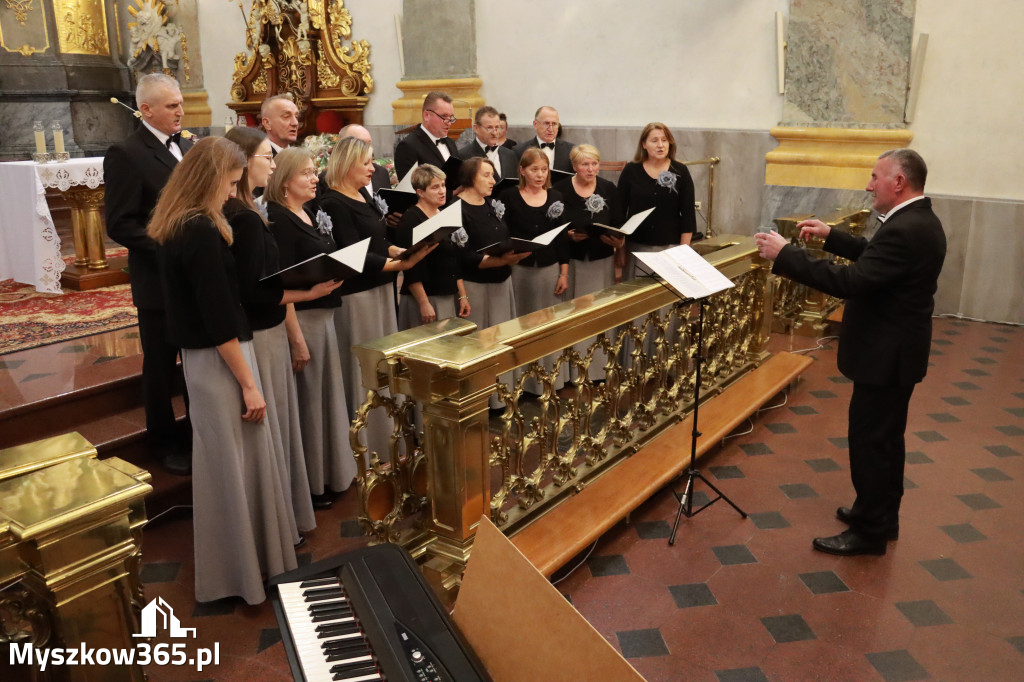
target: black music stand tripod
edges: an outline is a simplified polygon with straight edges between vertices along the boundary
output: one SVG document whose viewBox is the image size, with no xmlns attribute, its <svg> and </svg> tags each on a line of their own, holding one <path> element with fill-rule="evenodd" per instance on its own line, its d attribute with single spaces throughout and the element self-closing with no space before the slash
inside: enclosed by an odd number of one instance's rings
<svg viewBox="0 0 1024 682">
<path fill-rule="evenodd" d="M 670 546 L 674 544 L 681 517 L 691 518 L 722 498 L 744 518 L 748 515 L 713 484 L 704 477 L 696 467 L 697 449 L 697 442 L 701 434 L 698 429 L 698 420 L 702 374 L 701 370 L 705 359 L 703 352 L 703 335 L 705 298 L 697 299 L 699 307 L 699 315 L 697 339 L 697 349 L 694 359 L 696 363 L 696 381 L 694 389 L 694 402 L 690 462 L 685 472 L 686 482 L 682 495 L 673 490 L 679 504 L 671 534 L 668 542 Z M 694 511 L 693 507 L 693 489 L 696 478 L 701 480 L 718 495 Z"/>
</svg>

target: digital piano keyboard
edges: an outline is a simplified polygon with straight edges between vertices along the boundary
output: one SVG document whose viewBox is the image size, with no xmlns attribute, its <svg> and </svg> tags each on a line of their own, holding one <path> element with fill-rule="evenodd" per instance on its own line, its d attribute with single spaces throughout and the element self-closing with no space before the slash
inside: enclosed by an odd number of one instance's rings
<svg viewBox="0 0 1024 682">
<path fill-rule="evenodd" d="M 346 553 L 280 575 L 270 580 L 272 601 L 295 681 L 315 682 L 341 680 L 347 682 L 398 681 L 423 682 L 469 682 L 489 679 L 470 649 L 456 633 L 446 613 L 409 555 L 396 545 L 384 544 Z"/>
</svg>

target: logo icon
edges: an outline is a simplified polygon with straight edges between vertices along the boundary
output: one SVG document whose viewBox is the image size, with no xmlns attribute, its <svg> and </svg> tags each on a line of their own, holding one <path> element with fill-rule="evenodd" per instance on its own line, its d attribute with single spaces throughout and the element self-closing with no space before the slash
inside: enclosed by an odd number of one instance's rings
<svg viewBox="0 0 1024 682">
<path fill-rule="evenodd" d="M 169 636 L 179 638 L 196 637 L 196 628 L 181 628 L 179 619 L 174 614 L 172 607 L 164 601 L 162 597 L 156 597 L 142 609 L 142 623 L 141 632 L 132 637 L 156 637 L 158 629 L 158 616 L 161 620 L 163 629 L 169 631 Z"/>
</svg>

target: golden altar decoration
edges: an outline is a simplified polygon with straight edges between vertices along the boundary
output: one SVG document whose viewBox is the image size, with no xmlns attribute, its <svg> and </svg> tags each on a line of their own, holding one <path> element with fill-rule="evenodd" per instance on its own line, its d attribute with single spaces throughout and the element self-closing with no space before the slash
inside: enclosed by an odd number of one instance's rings
<svg viewBox="0 0 1024 682">
<path fill-rule="evenodd" d="M 289 93 L 300 109 L 300 136 L 320 132 L 317 120 L 324 119 L 322 127 L 332 132 L 349 123 L 361 123 L 363 110 L 374 87 L 370 62 L 370 45 L 367 40 L 352 40 L 352 18 L 342 0 L 253 0 L 247 20 L 246 51 L 236 55 L 229 107 L 238 113 L 258 117 L 261 102 L 274 94 Z"/>
<path fill-rule="evenodd" d="M 441 320 L 354 347 L 368 395 L 351 424 L 351 440 L 359 469 L 360 523 L 374 541 L 402 543 L 446 591 L 455 587 L 472 547 L 477 521 L 485 514 L 504 532 L 511 536 L 613 468 L 693 410 L 697 304 L 681 300 L 659 281 L 641 277 L 483 330 L 460 318 Z M 768 265 L 759 258 L 752 237 L 725 235 L 695 243 L 694 247 L 736 285 L 709 298 L 705 313 L 705 371 L 702 377 L 702 401 L 713 397 L 766 360 L 771 312 Z M 362 434 L 369 411 L 385 410 L 395 424 L 389 453 L 367 453 Z M 578 370 L 575 391 L 566 394 L 557 384 L 558 369 L 568 365 Z M 498 428 L 491 424 L 487 402 L 495 392 L 506 405 Z M 544 391 L 535 401 L 524 396 L 524 382 L 530 377 L 540 380 Z M 414 401 L 422 406 L 423 432 L 418 434 L 412 418 Z M 603 379 L 589 379 L 590 364 L 603 362 Z M 555 353 L 558 359 L 553 370 L 546 370 L 539 360 Z M 585 353 L 573 348 L 586 341 Z"/>
</svg>

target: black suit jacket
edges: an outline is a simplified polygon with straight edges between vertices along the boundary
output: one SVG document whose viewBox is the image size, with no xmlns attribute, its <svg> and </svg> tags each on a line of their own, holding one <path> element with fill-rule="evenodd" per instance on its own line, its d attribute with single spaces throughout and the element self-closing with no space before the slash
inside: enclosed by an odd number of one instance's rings
<svg viewBox="0 0 1024 682">
<path fill-rule="evenodd" d="M 500 145 L 497 149 L 498 156 L 501 167 L 498 180 L 506 178 L 514 178 L 518 177 L 518 157 L 512 149 Z M 480 146 L 476 138 L 469 144 L 459 148 L 459 154 L 462 159 L 467 160 L 474 157 L 485 157 L 486 153 Z"/>
<path fill-rule="evenodd" d="M 931 318 L 934 308 L 934 295 L 946 252 L 946 240 L 941 223 L 932 210 L 930 200 L 924 197 L 889 216 L 870 241 L 833 229 L 825 243 L 826 251 L 854 261 L 851 265 L 839 265 L 812 258 L 795 246 L 787 245 L 779 253 L 773 271 L 832 295 L 846 299 L 838 352 L 838 367 L 844 375 L 856 382 L 882 386 L 909 385 L 920 381 L 926 374 L 931 338 Z"/>
<path fill-rule="evenodd" d="M 399 180 L 405 177 L 415 163 L 423 164 L 429 163 L 440 168 L 445 161 L 436 145 L 422 128 L 419 126 L 398 144 L 395 151 L 395 167 L 397 176 Z M 455 141 L 447 137 L 442 138 L 451 155 L 458 158 L 459 154 Z"/>
<path fill-rule="evenodd" d="M 156 255 L 156 243 L 146 234 L 146 227 L 161 192 L 178 160 L 143 124 L 138 129 L 123 140 L 109 148 L 104 159 L 105 203 L 105 217 L 108 236 L 129 250 L 129 267 L 133 300 L 136 307 L 147 309 L 164 309 L 164 302 Z M 191 141 L 183 139 L 178 144 L 183 154 L 193 147 Z"/>
<path fill-rule="evenodd" d="M 555 139 L 555 143 L 554 169 L 565 172 L 570 173 L 574 172 L 570 159 L 570 152 L 575 145 L 562 139 Z M 515 150 L 517 157 L 517 162 L 521 158 L 526 149 L 539 146 L 536 135 L 529 140 L 520 143 Z"/>
</svg>

